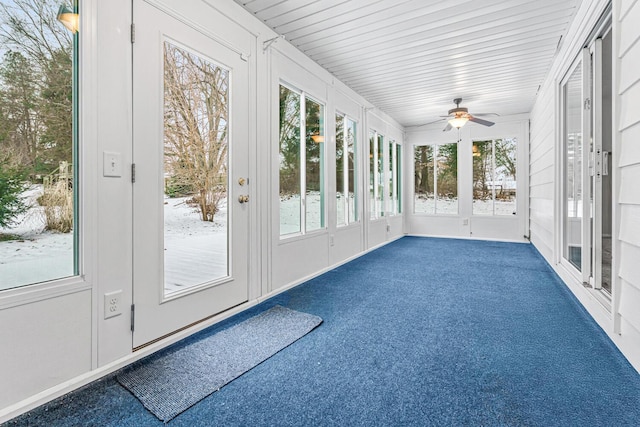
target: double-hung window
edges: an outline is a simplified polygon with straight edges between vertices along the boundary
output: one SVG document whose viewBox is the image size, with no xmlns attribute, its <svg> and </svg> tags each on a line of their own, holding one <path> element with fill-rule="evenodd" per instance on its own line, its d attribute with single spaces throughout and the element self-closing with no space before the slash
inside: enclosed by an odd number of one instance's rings
<svg viewBox="0 0 640 427">
<path fill-rule="evenodd" d="M 343 226 L 359 221 L 357 208 L 358 204 L 357 185 L 357 145 L 356 122 L 347 116 L 339 113 L 335 117 L 336 123 L 336 204 L 337 226 Z"/>
<path fill-rule="evenodd" d="M 419 145 L 414 147 L 414 213 L 441 215 L 458 215 L 458 143 L 435 145 Z"/>
<path fill-rule="evenodd" d="M 304 92 L 292 88 L 284 84 L 279 85 L 279 161 L 280 235 L 303 234 L 325 228 L 325 174 L 324 170 L 325 166 L 325 106 Z"/>
</svg>

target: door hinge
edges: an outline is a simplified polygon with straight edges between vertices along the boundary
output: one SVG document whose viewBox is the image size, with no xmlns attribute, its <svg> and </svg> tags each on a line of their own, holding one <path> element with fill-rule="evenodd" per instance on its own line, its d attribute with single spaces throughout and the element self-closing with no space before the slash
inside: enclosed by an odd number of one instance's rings
<svg viewBox="0 0 640 427">
<path fill-rule="evenodd" d="M 135 183 L 136 179 L 136 167 L 135 163 L 132 163 L 131 168 L 131 182 L 134 183 Z"/>
<path fill-rule="evenodd" d="M 135 25 L 133 22 L 131 25 L 131 42 L 132 44 L 135 43 Z"/>
<path fill-rule="evenodd" d="M 135 304 L 132 304 L 131 307 L 131 322 L 130 326 L 131 332 L 134 332 L 135 318 Z"/>
</svg>

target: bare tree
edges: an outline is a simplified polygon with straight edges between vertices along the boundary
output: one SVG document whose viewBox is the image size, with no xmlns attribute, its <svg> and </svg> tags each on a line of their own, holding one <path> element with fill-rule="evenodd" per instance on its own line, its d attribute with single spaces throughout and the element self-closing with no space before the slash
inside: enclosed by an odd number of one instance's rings
<svg viewBox="0 0 640 427">
<path fill-rule="evenodd" d="M 219 202 L 226 194 L 227 176 L 228 139 L 229 72 L 195 55 L 169 43 L 165 43 L 164 60 L 165 65 L 164 114 L 164 135 L 165 171 L 169 174 L 173 184 L 180 186 L 188 193 L 193 195 L 203 221 L 213 221 L 214 216 L 219 209 Z"/>
<path fill-rule="evenodd" d="M 61 161 L 71 162 L 72 141 L 73 77 L 73 36 L 56 19 L 59 3 L 53 0 L 14 0 L 0 3 L 0 52 L 3 56 L 0 68 L 0 122 L 0 127 L 7 132 L 0 136 L 4 153 L 18 156 L 18 161 L 35 173 L 47 174 L 56 170 Z"/>
</svg>

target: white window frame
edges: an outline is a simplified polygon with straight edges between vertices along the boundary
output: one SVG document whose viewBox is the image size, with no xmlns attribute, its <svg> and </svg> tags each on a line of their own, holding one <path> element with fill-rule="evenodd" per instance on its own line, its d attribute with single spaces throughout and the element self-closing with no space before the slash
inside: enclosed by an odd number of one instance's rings
<svg viewBox="0 0 640 427">
<path fill-rule="evenodd" d="M 325 200 L 327 184 L 326 164 L 327 158 L 326 139 L 327 135 L 326 128 L 327 121 L 326 119 L 327 111 L 326 104 L 303 90 L 298 89 L 294 86 L 286 82 L 281 80 L 278 87 L 282 86 L 300 95 L 300 202 L 300 231 L 284 234 L 279 231 L 279 235 L 280 239 L 287 239 L 293 237 L 321 232 L 327 230 L 327 203 L 322 201 L 321 212 L 321 227 L 310 231 L 307 230 L 306 211 L 307 200 L 306 193 L 306 103 L 308 99 L 322 106 L 323 110 L 322 122 L 324 127 L 323 134 L 325 141 L 322 146 L 321 157 L 321 177 L 322 183 L 321 200 Z M 278 181 L 279 179 L 280 169 L 278 164 Z M 278 210 L 278 216 L 281 211 Z"/>
<path fill-rule="evenodd" d="M 340 228 L 360 222 L 360 217 L 358 207 L 359 200 L 358 187 L 358 166 L 359 156 L 357 127 L 358 129 L 358 122 L 347 114 L 336 111 L 335 115 L 342 117 L 343 121 L 343 147 L 342 145 L 343 155 L 342 163 L 343 169 L 343 185 L 342 192 L 345 198 L 344 207 L 344 223 L 338 223 L 336 219 L 336 227 Z M 349 121 L 353 124 L 356 131 L 353 142 L 354 158 L 354 180 L 353 184 L 354 192 L 354 221 L 350 221 L 350 208 L 348 200 L 349 188 L 349 183 L 348 136 L 348 128 L 347 124 Z M 336 216 L 337 214 L 337 206 L 336 208 Z"/>
</svg>

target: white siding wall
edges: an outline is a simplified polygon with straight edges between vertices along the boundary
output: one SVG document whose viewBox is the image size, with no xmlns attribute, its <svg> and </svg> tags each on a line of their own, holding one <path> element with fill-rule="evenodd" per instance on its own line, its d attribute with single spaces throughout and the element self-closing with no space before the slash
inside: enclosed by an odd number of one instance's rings
<svg viewBox="0 0 640 427">
<path fill-rule="evenodd" d="M 554 236 L 554 170 L 556 152 L 555 147 L 556 122 L 554 114 L 555 110 L 555 90 L 552 79 L 547 81 L 539 93 L 535 106 L 531 113 L 530 156 L 530 237 L 532 242 L 546 259 L 551 263 L 553 258 Z"/>
<path fill-rule="evenodd" d="M 614 15 L 616 44 L 617 86 L 617 104 L 619 115 L 614 122 L 619 132 L 619 203 L 618 207 L 619 217 L 619 283 L 617 287 L 619 295 L 616 301 L 619 312 L 619 331 L 635 354 L 635 360 L 640 360 L 640 201 L 640 192 L 637 187 L 640 182 L 640 25 L 640 1 L 621 0 L 615 3 Z"/>
<path fill-rule="evenodd" d="M 613 177 L 614 199 L 614 229 L 613 260 L 614 276 L 613 299 L 611 304 L 604 302 L 583 286 L 558 263 L 560 257 L 559 234 L 560 201 L 558 193 L 561 187 L 559 171 L 561 135 L 559 130 L 561 114 L 559 103 L 559 83 L 573 61 L 579 54 L 593 28 L 608 4 L 603 0 L 582 1 L 575 20 L 564 39 L 546 80 L 541 86 L 531 113 L 530 160 L 530 219 L 531 241 L 552 266 L 580 301 L 635 367 L 640 372 L 640 265 L 640 196 L 638 189 L 640 178 L 640 55 L 640 0 L 613 0 L 614 89 L 614 163 Z"/>
</svg>

